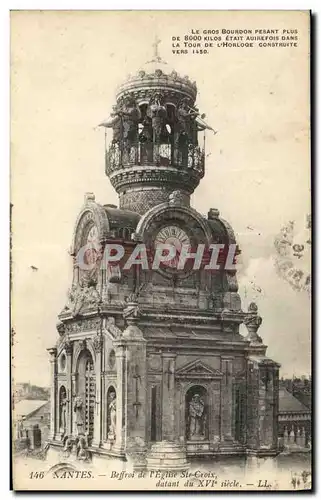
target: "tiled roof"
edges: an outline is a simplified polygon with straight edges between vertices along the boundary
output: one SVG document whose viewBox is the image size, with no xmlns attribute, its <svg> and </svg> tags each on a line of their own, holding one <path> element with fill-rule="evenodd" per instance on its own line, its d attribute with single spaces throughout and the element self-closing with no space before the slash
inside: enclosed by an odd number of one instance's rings
<svg viewBox="0 0 321 500">
<path fill-rule="evenodd" d="M 301 412 L 308 412 L 310 411 L 308 407 L 307 407 L 302 403 L 295 397 L 289 391 L 283 387 L 279 387 L 279 413 L 286 412 L 292 413 Z"/>
<path fill-rule="evenodd" d="M 22 400 L 16 403 L 13 411 L 15 419 L 19 419 L 23 417 L 26 417 L 32 413 L 48 403 L 48 401 L 42 400 Z"/>
</svg>

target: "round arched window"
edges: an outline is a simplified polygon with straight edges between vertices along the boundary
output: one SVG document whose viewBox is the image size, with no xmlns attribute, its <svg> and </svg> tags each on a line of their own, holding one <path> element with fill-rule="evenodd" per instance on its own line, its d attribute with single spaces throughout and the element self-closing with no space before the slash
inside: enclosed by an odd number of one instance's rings
<svg viewBox="0 0 321 500">
<path fill-rule="evenodd" d="M 61 371 L 65 371 L 66 365 L 66 358 L 65 354 L 62 354 L 60 357 L 60 367 Z"/>
<path fill-rule="evenodd" d="M 110 368 L 113 368 L 115 365 L 116 358 L 115 353 L 116 352 L 112 349 L 109 354 L 109 358 L 108 359 Z"/>
</svg>

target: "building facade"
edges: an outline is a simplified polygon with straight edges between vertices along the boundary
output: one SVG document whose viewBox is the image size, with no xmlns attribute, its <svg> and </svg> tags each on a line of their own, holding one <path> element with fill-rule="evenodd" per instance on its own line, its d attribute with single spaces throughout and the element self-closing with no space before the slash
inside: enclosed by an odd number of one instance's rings
<svg viewBox="0 0 321 500">
<path fill-rule="evenodd" d="M 290 392 L 284 387 L 279 387 L 279 413 L 278 417 L 279 427 L 279 441 L 280 447 L 283 451 L 288 452 L 308 451 L 311 450 L 311 433 L 312 429 L 311 422 L 311 409 L 306 406 Z"/>
<path fill-rule="evenodd" d="M 29 400 L 23 399 L 16 403 L 14 409 L 14 425 L 13 432 L 15 447 L 16 450 L 27 448 L 32 450 L 44 447 L 49 435 L 50 425 L 50 402 L 43 400 Z"/>
<path fill-rule="evenodd" d="M 209 127 L 195 105 L 197 90 L 195 82 L 180 76 L 160 59 L 156 51 L 154 58 L 117 89 L 115 105 L 109 119 L 101 125 L 112 132 L 112 141 L 106 140 L 106 174 L 119 196 L 119 206 L 98 203 L 93 194 L 88 192 L 75 224 L 72 243 L 73 279 L 65 308 L 59 315 L 57 344 L 49 350 L 52 370 L 50 451 L 72 453 L 76 449 L 76 456 L 97 458 L 113 457 L 149 466 L 180 467 L 190 457 L 255 454 L 272 455 L 277 454 L 278 378 L 279 365 L 266 356 L 266 347 L 257 333 L 262 320 L 253 302 L 247 312 L 242 311 L 234 265 L 226 266 L 230 248 L 239 253 L 233 229 L 216 208 L 210 208 L 206 218 L 190 206 L 190 197 L 203 177 L 205 170 L 204 134 Z M 142 265 L 126 266 L 125 261 L 101 266 L 101 256 L 109 245 L 118 244 L 124 248 L 124 260 L 140 245 L 145 244 L 148 263 L 159 243 L 176 247 L 177 255 L 156 269 Z M 200 244 L 207 249 L 220 244 L 216 269 L 195 268 L 190 264 L 179 270 L 178 259 L 184 245 L 188 245 L 195 252 Z M 247 326 L 248 337 L 238 333 L 241 322 Z M 84 256 L 85 266 L 79 264 L 79 254 Z"/>
</svg>

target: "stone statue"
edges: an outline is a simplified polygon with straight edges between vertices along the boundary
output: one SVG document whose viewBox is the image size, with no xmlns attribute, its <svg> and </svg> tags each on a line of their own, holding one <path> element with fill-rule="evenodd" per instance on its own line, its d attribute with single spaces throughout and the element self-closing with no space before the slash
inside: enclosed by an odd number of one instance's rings
<svg viewBox="0 0 321 500">
<path fill-rule="evenodd" d="M 154 139 L 155 143 L 159 144 L 162 142 L 168 142 L 168 133 L 166 127 L 166 120 L 167 112 L 166 108 L 163 104 L 163 95 L 159 92 L 155 92 L 151 98 L 147 112 L 147 115 L 151 118 L 152 122 L 152 126 L 154 134 Z"/>
<path fill-rule="evenodd" d="M 120 111 L 118 106 L 114 105 L 113 107 L 112 105 L 112 111 L 109 119 L 101 124 L 103 126 L 107 128 L 112 128 L 113 132 L 113 136 L 112 143 L 113 144 L 119 143 L 122 136 L 122 120 L 119 111 Z"/>
<path fill-rule="evenodd" d="M 88 449 L 88 438 L 87 434 L 83 434 L 78 437 L 76 452 L 77 460 L 88 461 L 90 457 L 90 453 Z"/>
<path fill-rule="evenodd" d="M 108 434 L 108 438 L 110 441 L 114 441 L 116 437 L 116 392 L 112 391 L 109 396 L 110 400 L 108 405 L 109 423 Z"/>
<path fill-rule="evenodd" d="M 108 435 L 108 439 L 110 440 L 114 440 L 116 436 L 116 393 L 111 391 L 110 396 L 110 402 L 108 406 L 110 421 Z"/>
<path fill-rule="evenodd" d="M 145 116 L 142 122 L 143 128 L 139 136 L 139 138 L 140 142 L 144 143 L 148 142 L 152 142 L 153 138 L 152 120 L 149 116 Z"/>
<path fill-rule="evenodd" d="M 63 454 L 64 458 L 68 458 L 72 452 L 74 441 L 72 436 L 69 436 L 65 438 L 64 445 Z"/>
<path fill-rule="evenodd" d="M 199 439 L 205 439 L 205 417 L 204 410 L 205 406 L 204 402 L 199 394 L 194 394 L 189 404 L 188 412 L 189 418 L 188 439 L 192 440 Z"/>
<path fill-rule="evenodd" d="M 83 433 L 84 420 L 83 422 L 83 404 L 82 400 L 78 395 L 75 399 L 73 408 L 76 415 L 75 418 L 75 422 L 78 436 L 79 435 Z"/>
<path fill-rule="evenodd" d="M 122 118 L 123 130 L 123 138 L 126 143 L 131 142 L 136 142 L 138 134 L 138 122 L 140 117 L 140 113 L 134 98 L 128 96 L 124 98 L 119 114 Z"/>
<path fill-rule="evenodd" d="M 65 434 L 67 426 L 67 407 L 68 401 L 66 396 L 63 396 L 60 402 L 60 430 Z"/>
<path fill-rule="evenodd" d="M 188 104 L 186 99 L 183 99 L 179 105 L 177 109 L 177 127 L 176 136 L 175 140 L 176 144 L 183 139 L 186 144 L 194 139 L 193 135 L 194 123 L 195 118 L 199 115 L 198 110 L 191 108 Z"/>
</svg>

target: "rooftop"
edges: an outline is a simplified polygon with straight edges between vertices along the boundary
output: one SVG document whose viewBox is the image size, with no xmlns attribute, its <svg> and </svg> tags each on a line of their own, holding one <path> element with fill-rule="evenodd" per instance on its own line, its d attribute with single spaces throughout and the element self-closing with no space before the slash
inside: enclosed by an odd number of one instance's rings
<svg viewBox="0 0 321 500">
<path fill-rule="evenodd" d="M 304 412 L 308 412 L 310 411 L 308 407 L 307 407 L 302 403 L 285 388 L 281 387 L 279 389 L 279 413 L 284 413 L 286 412 L 291 413 Z"/>
</svg>

